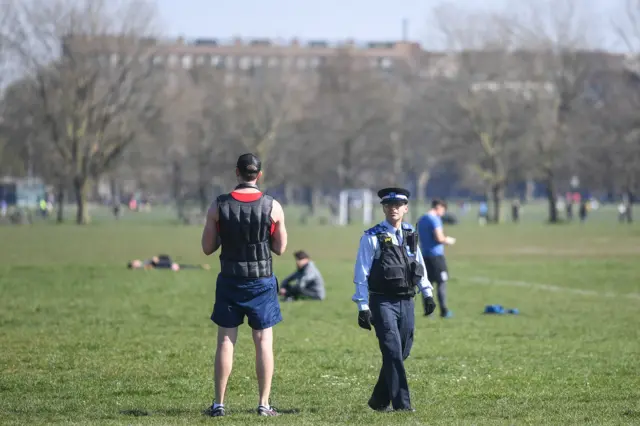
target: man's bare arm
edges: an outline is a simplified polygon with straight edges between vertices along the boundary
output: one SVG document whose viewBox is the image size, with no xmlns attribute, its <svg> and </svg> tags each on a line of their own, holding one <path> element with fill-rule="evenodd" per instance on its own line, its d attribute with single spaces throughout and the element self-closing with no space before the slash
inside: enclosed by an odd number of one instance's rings
<svg viewBox="0 0 640 426">
<path fill-rule="evenodd" d="M 287 245 L 287 240 L 288 238 L 285 223 L 284 211 L 280 203 L 274 200 L 271 215 L 272 219 L 275 224 L 275 229 L 272 236 L 271 249 L 276 255 L 281 255 L 285 252 Z"/>
<path fill-rule="evenodd" d="M 435 229 L 434 232 L 435 239 L 438 243 L 443 244 L 445 243 L 446 238 L 443 231 L 443 228 L 439 227 Z"/>
<path fill-rule="evenodd" d="M 207 212 L 206 220 L 202 235 L 201 246 L 202 244 L 202 250 L 205 255 L 211 255 L 220 247 L 221 243 L 217 228 L 218 214 L 218 208 L 215 199 L 210 206 Z"/>
<path fill-rule="evenodd" d="M 439 227 L 435 229 L 434 234 L 436 241 L 441 244 L 451 245 L 455 244 L 456 240 L 455 238 L 446 236 L 444 234 L 442 227 Z"/>
</svg>

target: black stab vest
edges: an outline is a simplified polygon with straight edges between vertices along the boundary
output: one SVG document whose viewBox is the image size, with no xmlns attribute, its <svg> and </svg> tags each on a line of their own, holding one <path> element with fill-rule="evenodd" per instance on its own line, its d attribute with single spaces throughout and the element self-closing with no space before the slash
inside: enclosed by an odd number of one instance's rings
<svg viewBox="0 0 640 426">
<path fill-rule="evenodd" d="M 415 259 L 416 247 L 416 238 L 414 233 L 403 230 L 403 244 L 399 246 L 393 244 L 390 236 L 385 233 L 380 233 L 376 234 L 380 252 L 380 256 L 373 261 L 368 278 L 369 292 L 373 294 L 379 294 L 392 297 L 411 297 L 415 296 L 415 287 L 424 275 L 424 269 Z M 407 245 L 411 248 L 413 255 L 410 257 L 407 253 Z M 406 243 L 412 239 L 412 243 Z"/>
<path fill-rule="evenodd" d="M 220 258 L 222 275 L 230 277 L 252 279 L 272 276 L 271 231 L 272 221 L 271 216 L 273 201 L 273 197 L 263 194 L 257 201 L 247 202 L 242 202 L 233 198 L 231 194 L 223 194 L 217 198 L 219 217 L 219 233 L 221 240 L 221 251 Z M 255 187 L 254 185 L 244 184 L 237 187 Z"/>
</svg>

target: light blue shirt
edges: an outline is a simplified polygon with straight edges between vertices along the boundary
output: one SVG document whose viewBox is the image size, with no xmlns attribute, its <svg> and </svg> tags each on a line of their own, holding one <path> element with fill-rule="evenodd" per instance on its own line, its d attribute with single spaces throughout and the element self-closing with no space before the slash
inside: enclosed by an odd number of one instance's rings
<svg viewBox="0 0 640 426">
<path fill-rule="evenodd" d="M 385 220 L 369 230 L 361 238 L 354 270 L 354 275 L 355 293 L 351 300 L 357 303 L 359 311 L 368 310 L 369 295 L 368 286 L 368 278 L 373 261 L 380 256 L 380 251 L 378 245 L 378 240 L 375 234 L 382 231 L 391 237 L 394 245 L 399 245 L 396 235 L 396 229 Z M 431 283 L 427 280 L 426 273 L 418 285 L 423 297 L 432 297 L 432 292 L 433 288 Z M 417 246 L 416 261 L 426 269 L 421 251 Z M 410 224 L 402 223 L 402 229 L 414 231 Z"/>
</svg>

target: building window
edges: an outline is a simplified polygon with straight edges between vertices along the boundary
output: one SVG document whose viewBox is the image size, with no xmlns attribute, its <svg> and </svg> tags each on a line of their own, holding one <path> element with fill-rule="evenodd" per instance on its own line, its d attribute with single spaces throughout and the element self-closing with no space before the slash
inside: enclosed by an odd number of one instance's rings
<svg viewBox="0 0 640 426">
<path fill-rule="evenodd" d="M 310 67 L 315 69 L 316 68 L 320 65 L 320 60 L 318 57 L 314 57 L 310 59 Z"/>
<path fill-rule="evenodd" d="M 188 69 L 192 68 L 193 62 L 193 57 L 190 55 L 184 55 L 182 58 L 182 66 L 184 69 Z"/>
<path fill-rule="evenodd" d="M 114 53 L 112 55 L 111 53 L 110 60 L 111 66 L 116 66 L 118 62 L 119 56 L 118 58 L 118 54 Z"/>
<path fill-rule="evenodd" d="M 391 59 L 387 58 L 381 58 L 380 61 L 380 67 L 383 69 L 389 69 L 392 67 L 392 63 Z"/>
<path fill-rule="evenodd" d="M 268 61 L 268 65 L 270 68 L 274 68 L 278 66 L 279 64 L 279 58 L 275 57 L 270 57 Z"/>
<path fill-rule="evenodd" d="M 161 55 L 154 55 L 152 61 L 153 65 L 161 65 L 164 61 L 164 57 Z"/>
<path fill-rule="evenodd" d="M 212 56 L 211 59 L 211 65 L 215 67 L 217 67 L 219 66 L 221 62 L 221 58 L 218 56 Z"/>
<path fill-rule="evenodd" d="M 241 57 L 239 63 L 239 68 L 243 70 L 247 70 L 251 68 L 251 58 L 247 57 Z"/>
</svg>

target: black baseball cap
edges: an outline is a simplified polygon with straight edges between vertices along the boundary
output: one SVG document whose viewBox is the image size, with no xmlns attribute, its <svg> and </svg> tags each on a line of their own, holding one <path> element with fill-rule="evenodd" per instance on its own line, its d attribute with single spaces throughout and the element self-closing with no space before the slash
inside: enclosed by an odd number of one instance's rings
<svg viewBox="0 0 640 426">
<path fill-rule="evenodd" d="M 237 161 L 237 167 L 241 172 L 248 173 L 256 173 L 261 171 L 261 162 L 258 157 L 251 153 L 247 153 L 240 156 Z"/>
</svg>

